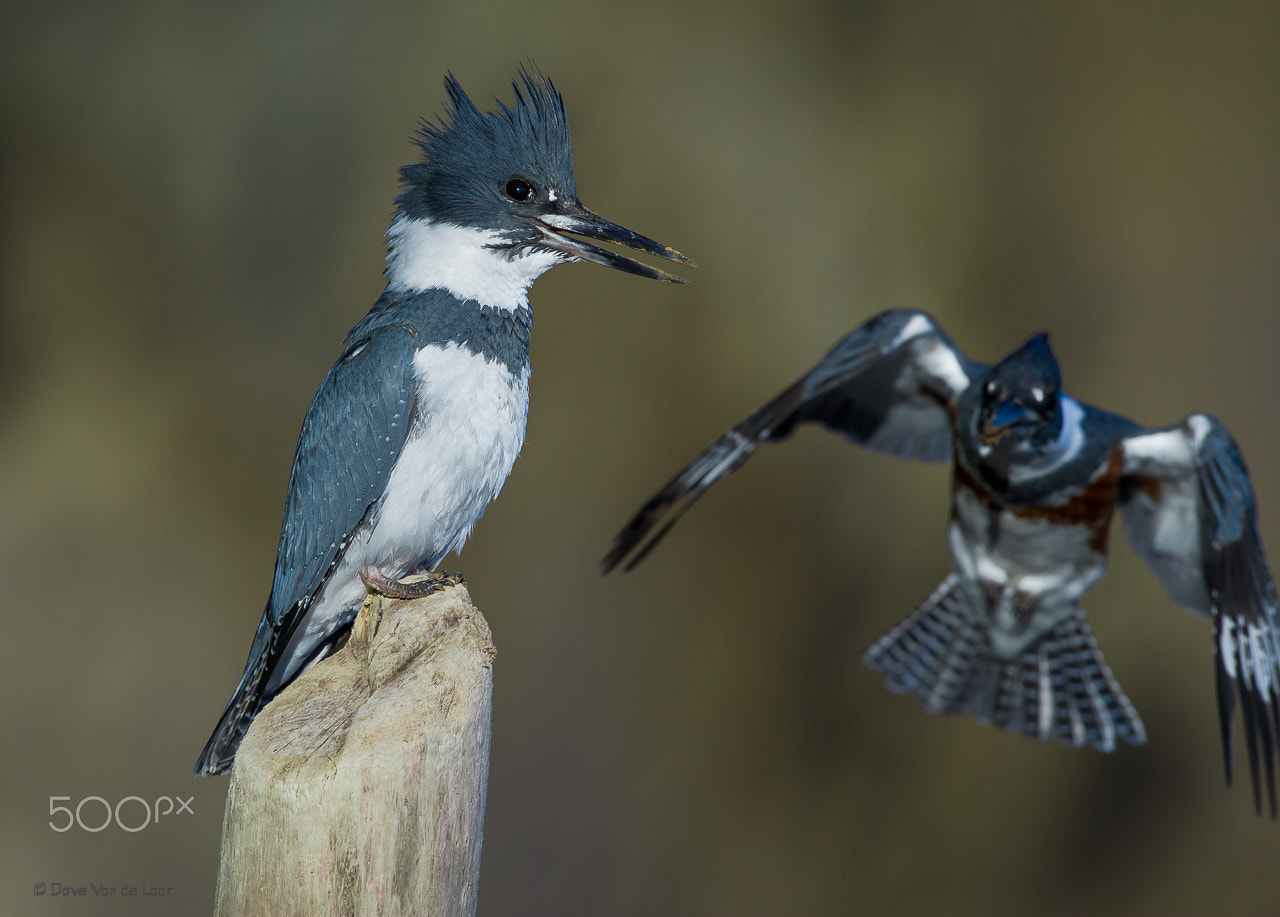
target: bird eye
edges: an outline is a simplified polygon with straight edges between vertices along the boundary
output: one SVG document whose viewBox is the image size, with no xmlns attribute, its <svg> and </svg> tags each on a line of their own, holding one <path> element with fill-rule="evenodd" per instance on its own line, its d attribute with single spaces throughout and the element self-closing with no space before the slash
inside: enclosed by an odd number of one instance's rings
<svg viewBox="0 0 1280 917">
<path fill-rule="evenodd" d="M 1044 403 L 1045 398 L 1045 394 L 1043 390 L 1037 387 L 1031 389 L 1031 394 L 1034 401 L 1038 404 Z"/>
<path fill-rule="evenodd" d="M 995 396 L 997 389 L 997 384 L 995 380 L 991 379 L 986 382 L 984 389 L 984 391 L 987 396 Z"/>
<path fill-rule="evenodd" d="M 506 184 L 505 189 L 506 194 L 514 200 L 521 202 L 525 202 L 531 199 L 534 195 L 534 188 L 530 183 L 521 178 L 513 178 Z"/>
</svg>

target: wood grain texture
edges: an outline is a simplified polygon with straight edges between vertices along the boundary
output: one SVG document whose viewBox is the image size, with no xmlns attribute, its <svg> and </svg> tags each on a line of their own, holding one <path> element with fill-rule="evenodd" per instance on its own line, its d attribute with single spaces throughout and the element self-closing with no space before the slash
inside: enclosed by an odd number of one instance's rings
<svg viewBox="0 0 1280 917">
<path fill-rule="evenodd" d="M 372 596 L 360 613 L 346 647 L 304 673 L 257 716 L 238 751 L 226 802 L 216 907 L 217 915 L 475 915 L 490 751 L 493 646 L 490 629 L 463 585 L 408 602 Z"/>
</svg>

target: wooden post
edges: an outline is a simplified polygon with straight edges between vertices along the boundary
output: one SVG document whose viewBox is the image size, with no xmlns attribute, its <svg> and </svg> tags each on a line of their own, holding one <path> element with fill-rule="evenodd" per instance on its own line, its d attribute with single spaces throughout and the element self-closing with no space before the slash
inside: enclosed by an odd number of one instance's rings
<svg viewBox="0 0 1280 917">
<path fill-rule="evenodd" d="M 360 613 L 346 647 L 304 673 L 256 717 L 238 751 L 227 796 L 216 901 L 216 915 L 308 915 L 430 915 L 436 917 L 475 915 L 490 751 L 493 646 L 490 629 L 463 585 L 409 602 L 372 596 Z"/>
</svg>

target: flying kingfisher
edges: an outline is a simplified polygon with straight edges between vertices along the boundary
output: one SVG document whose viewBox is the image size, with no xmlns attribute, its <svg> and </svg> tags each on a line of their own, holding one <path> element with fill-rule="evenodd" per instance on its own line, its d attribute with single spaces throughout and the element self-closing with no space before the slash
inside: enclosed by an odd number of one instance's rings
<svg viewBox="0 0 1280 917">
<path fill-rule="evenodd" d="M 369 590 L 400 598 L 424 595 L 452 578 L 439 576 L 409 584 L 397 582 L 411 573 L 433 571 L 449 552 L 459 551 L 488 504 L 500 491 L 521 448 L 527 424 L 531 311 L 526 291 L 540 275 L 560 263 L 587 260 L 652 279 L 680 282 L 679 278 L 573 236 L 614 243 L 687 265 L 693 263 L 677 251 L 599 217 L 579 203 L 573 171 L 571 138 L 563 98 L 546 77 L 520 69 L 513 106 L 481 114 L 452 75 L 446 76 L 447 117 L 418 131 L 421 161 L 400 168 L 401 187 L 389 231 L 385 292 L 354 327 L 306 413 L 292 467 L 272 588 L 239 683 L 195 767 L 196 775 L 225 774 L 253 717 L 301 672 L 340 646 Z"/>
<path fill-rule="evenodd" d="M 904 458 L 952 462 L 952 501 L 947 533 L 955 569 L 914 613 L 870 646 L 862 659 L 896 692 L 911 694 L 930 713 L 974 714 L 980 721 L 1040 739 L 1113 750 L 1117 741 L 1144 743 L 1144 725 L 1104 661 L 1079 600 L 1106 572 L 1111 518 L 1118 507 L 1130 540 L 1178 604 L 1213 621 L 1216 686 L 1227 783 L 1231 785 L 1234 711 L 1239 698 L 1256 808 L 1261 811 L 1260 779 L 1264 777 L 1272 818 L 1276 816 L 1275 764 L 1280 738 L 1280 644 L 1276 593 L 1260 538 L 1250 477 L 1234 440 L 1218 420 L 1198 412 L 1169 427 L 1149 428 L 1081 402 L 1062 391 L 1061 371 L 1045 334 L 1035 335 L 993 367 L 971 361 L 924 311 L 898 310 L 878 315 L 843 339 L 808 373 L 712 444 L 645 505 L 616 538 L 603 568 L 635 567 L 709 486 L 743 464 L 760 443 L 785 440 L 801 422 L 816 422 L 873 450 Z"/>
</svg>

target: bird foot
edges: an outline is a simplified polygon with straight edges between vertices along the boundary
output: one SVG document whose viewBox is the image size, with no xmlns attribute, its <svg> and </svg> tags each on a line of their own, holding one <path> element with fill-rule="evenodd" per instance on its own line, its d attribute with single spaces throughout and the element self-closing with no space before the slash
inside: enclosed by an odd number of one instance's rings
<svg viewBox="0 0 1280 917">
<path fill-rule="evenodd" d="M 366 564 L 361 568 L 360 577 L 369 592 L 397 599 L 412 599 L 421 598 L 432 594 L 442 587 L 462 584 L 466 581 L 461 572 L 451 573 L 427 573 L 429 578 L 409 583 L 394 580 L 387 576 L 370 564 Z"/>
</svg>

